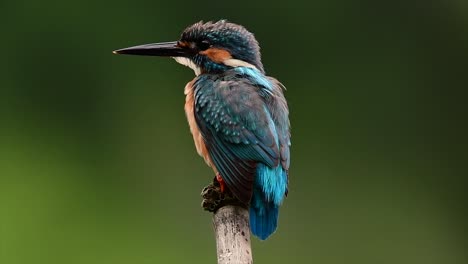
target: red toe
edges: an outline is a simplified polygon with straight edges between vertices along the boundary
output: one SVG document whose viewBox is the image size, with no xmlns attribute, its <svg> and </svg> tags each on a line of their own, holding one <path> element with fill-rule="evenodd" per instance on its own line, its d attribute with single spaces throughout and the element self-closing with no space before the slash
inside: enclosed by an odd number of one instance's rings
<svg viewBox="0 0 468 264">
<path fill-rule="evenodd" d="M 225 183 L 221 176 L 219 172 L 216 175 L 216 179 L 219 183 L 220 184 L 220 188 L 221 192 L 224 192 L 225 188 Z"/>
</svg>

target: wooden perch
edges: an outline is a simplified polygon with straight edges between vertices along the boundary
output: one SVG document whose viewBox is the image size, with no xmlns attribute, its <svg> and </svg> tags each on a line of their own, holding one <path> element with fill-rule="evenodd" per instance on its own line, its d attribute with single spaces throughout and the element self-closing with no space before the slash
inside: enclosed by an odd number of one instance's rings
<svg viewBox="0 0 468 264">
<path fill-rule="evenodd" d="M 227 205 L 218 209 L 218 210 L 213 217 L 213 222 L 216 240 L 218 264 L 248 264 L 253 263 L 252 257 L 250 240 L 249 219 L 248 211 L 244 208 L 232 205 Z"/>
<path fill-rule="evenodd" d="M 211 184 L 204 188 L 201 194 L 203 198 L 202 207 L 206 210 L 214 213 L 213 218 L 213 223 L 215 234 L 217 250 L 217 256 L 218 264 L 249 264 L 253 263 L 250 238 L 249 214 L 247 208 L 228 192 L 222 193 L 216 180 Z"/>
</svg>

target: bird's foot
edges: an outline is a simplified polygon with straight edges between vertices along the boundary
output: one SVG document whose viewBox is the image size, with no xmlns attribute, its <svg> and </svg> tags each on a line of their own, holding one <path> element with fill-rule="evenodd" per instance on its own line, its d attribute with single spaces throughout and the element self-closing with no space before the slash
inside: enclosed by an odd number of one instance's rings
<svg viewBox="0 0 468 264">
<path fill-rule="evenodd" d="M 211 212 L 215 212 L 220 208 L 226 205 L 236 205 L 246 207 L 234 196 L 233 196 L 229 189 L 225 188 L 222 191 L 222 185 L 218 181 L 216 176 L 212 183 L 202 189 L 201 195 L 203 199 L 202 203 L 202 207 L 207 211 Z"/>
<path fill-rule="evenodd" d="M 226 188 L 225 189 L 225 184 L 219 172 L 217 173 L 216 174 L 216 181 L 219 183 L 220 187 L 220 191 L 224 193 Z"/>
</svg>

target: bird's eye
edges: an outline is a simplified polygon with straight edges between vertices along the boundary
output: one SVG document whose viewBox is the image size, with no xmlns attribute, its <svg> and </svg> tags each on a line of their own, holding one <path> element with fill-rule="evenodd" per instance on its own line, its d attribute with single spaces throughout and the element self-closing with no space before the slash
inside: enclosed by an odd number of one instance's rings
<svg viewBox="0 0 468 264">
<path fill-rule="evenodd" d="M 208 41 L 204 40 L 202 41 L 198 44 L 198 46 L 199 50 L 203 51 L 211 47 L 211 45 Z"/>
</svg>

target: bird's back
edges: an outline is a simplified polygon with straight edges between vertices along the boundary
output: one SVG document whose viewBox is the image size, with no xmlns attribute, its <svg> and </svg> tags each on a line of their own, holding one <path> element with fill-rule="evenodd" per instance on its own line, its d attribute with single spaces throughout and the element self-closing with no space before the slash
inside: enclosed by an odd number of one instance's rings
<svg viewBox="0 0 468 264">
<path fill-rule="evenodd" d="M 193 98 L 193 119 L 196 123 L 197 127 L 191 131 L 198 130 L 203 140 L 203 148 L 209 153 L 205 158 L 217 173 L 219 172 L 229 188 L 238 199 L 246 204 L 250 204 L 250 215 L 252 232 L 262 239 L 266 239 L 277 227 L 278 208 L 287 192 L 289 159 L 289 131 L 288 108 L 282 92 L 281 84 L 273 78 L 267 77 L 257 70 L 245 67 L 238 67 L 220 74 L 201 74 L 190 84 Z"/>
</svg>

